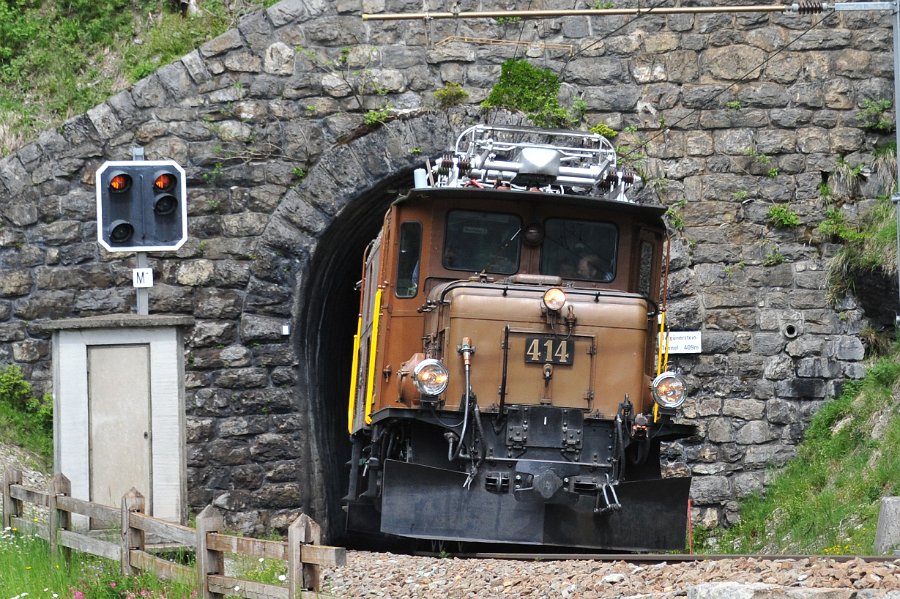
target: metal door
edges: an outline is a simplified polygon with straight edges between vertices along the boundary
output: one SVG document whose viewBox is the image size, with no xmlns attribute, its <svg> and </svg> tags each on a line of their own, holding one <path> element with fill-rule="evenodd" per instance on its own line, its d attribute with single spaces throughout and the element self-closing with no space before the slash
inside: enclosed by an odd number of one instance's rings
<svg viewBox="0 0 900 599">
<path fill-rule="evenodd" d="M 150 428 L 150 344 L 129 345 L 100 345 L 87 347 L 90 445 L 89 450 L 90 501 L 118 507 L 122 497 L 133 486 L 145 496 L 147 513 L 152 513 L 151 480 L 151 458 L 152 432 Z"/>
</svg>

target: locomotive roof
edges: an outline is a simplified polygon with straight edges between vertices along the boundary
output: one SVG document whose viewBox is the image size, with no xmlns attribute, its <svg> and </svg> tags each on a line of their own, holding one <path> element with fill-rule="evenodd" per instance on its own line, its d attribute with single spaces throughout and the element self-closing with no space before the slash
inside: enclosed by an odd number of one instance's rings
<svg viewBox="0 0 900 599">
<path fill-rule="evenodd" d="M 463 188 L 426 188 L 413 188 L 406 194 L 398 198 L 394 203 L 441 201 L 464 198 L 477 198 L 486 202 L 499 201 L 536 202 L 545 202 L 551 204 L 598 208 L 612 212 L 637 216 L 642 219 L 659 220 L 668 208 L 658 204 L 640 204 L 600 198 L 592 196 L 506 189 L 478 188 L 473 187 Z"/>
</svg>

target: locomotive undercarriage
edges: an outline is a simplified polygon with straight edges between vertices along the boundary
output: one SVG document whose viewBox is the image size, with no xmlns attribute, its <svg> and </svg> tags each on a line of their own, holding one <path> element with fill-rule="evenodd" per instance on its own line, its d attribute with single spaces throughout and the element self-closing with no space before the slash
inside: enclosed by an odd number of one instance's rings
<svg viewBox="0 0 900 599">
<path fill-rule="evenodd" d="M 496 412 L 460 411 L 388 409 L 375 414 L 369 436 L 355 438 L 350 491 L 347 498 L 348 529 L 406 537 L 492 543 L 537 544 L 598 549 L 659 550 L 683 548 L 690 478 L 660 478 L 659 456 L 660 442 L 686 436 L 694 431 L 665 419 L 645 429 L 637 425 L 626 402 L 615 419 L 589 418 L 580 409 L 535 405 L 509 405 Z"/>
</svg>

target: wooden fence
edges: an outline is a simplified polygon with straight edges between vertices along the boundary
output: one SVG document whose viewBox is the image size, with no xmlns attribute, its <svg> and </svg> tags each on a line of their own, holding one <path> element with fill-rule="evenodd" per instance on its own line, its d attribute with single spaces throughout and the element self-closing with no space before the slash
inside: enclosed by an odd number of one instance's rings
<svg viewBox="0 0 900 599">
<path fill-rule="evenodd" d="M 46 493 L 21 486 L 22 472 L 11 468 L 5 473 L 2 484 L 3 526 L 36 534 L 48 541 L 52 560 L 70 560 L 72 550 L 120 561 L 123 574 L 135 574 L 141 571 L 153 571 L 159 578 L 198 586 L 202 599 L 220 599 L 226 596 L 253 599 L 296 599 L 304 597 L 329 597 L 320 593 L 320 566 L 343 566 L 346 562 L 346 549 L 320 545 L 320 527 L 304 513 L 289 527 L 287 541 L 264 540 L 223 534 L 223 518 L 220 512 L 211 506 L 206 507 L 196 518 L 196 529 L 160 520 L 144 514 L 144 497 L 134 489 L 124 496 L 119 509 L 70 497 L 71 483 L 64 475 L 58 474 L 51 479 L 50 491 Z M 225 575 L 225 554 L 286 561 L 287 567 L 286 586 L 266 584 Z M 196 558 L 194 567 L 163 559 L 146 550 L 145 539 L 149 534 L 175 546 L 194 549 Z M 91 518 L 91 528 L 120 535 L 117 543 L 96 535 L 72 530 L 71 513 Z M 24 518 L 26 503 L 49 508 L 49 523 Z"/>
</svg>

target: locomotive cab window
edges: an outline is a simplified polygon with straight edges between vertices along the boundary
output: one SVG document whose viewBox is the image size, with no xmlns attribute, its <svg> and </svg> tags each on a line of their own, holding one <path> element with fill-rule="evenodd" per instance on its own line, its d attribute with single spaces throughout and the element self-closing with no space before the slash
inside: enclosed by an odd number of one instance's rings
<svg viewBox="0 0 900 599">
<path fill-rule="evenodd" d="M 448 213 L 446 233 L 442 261 L 444 267 L 451 270 L 462 270 L 472 272 L 486 272 L 502 274 L 512 274 L 518 271 L 522 222 L 517 215 L 458 210 Z"/>
<path fill-rule="evenodd" d="M 407 222 L 400 225 L 399 246 L 397 273 L 395 292 L 396 296 L 402 298 L 414 297 L 417 293 L 419 280 L 421 247 L 422 243 L 422 224 L 415 222 Z"/>
<path fill-rule="evenodd" d="M 593 282 L 610 282 L 615 278 L 616 254 L 618 235 L 616 227 L 610 223 L 606 223 L 565 219 L 548 219 L 545 224 L 545 237 L 541 257 L 541 274 L 558 275 L 564 279 L 581 280 Z"/>
</svg>

